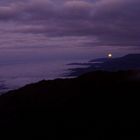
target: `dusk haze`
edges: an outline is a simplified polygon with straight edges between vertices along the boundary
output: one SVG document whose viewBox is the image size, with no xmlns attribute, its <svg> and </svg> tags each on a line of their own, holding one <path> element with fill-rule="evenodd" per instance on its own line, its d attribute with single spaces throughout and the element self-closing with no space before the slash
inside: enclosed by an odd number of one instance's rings
<svg viewBox="0 0 140 140">
<path fill-rule="evenodd" d="M 21 0 L 1 0 L 0 3 L 0 80 L 0 86 L 5 90 L 16 88 L 32 82 L 36 82 L 43 79 L 47 79 L 62 78 L 67 68 L 67 63 L 82 62 L 86 62 L 95 58 L 104 58 L 110 53 L 112 53 L 113 57 L 118 57 L 133 53 L 139 53 L 140 37 L 140 30 L 139 26 L 140 22 L 140 7 L 139 9 L 140 4 L 139 0 Z"/>
<path fill-rule="evenodd" d="M 125 140 L 128 135 L 117 134 L 113 135 L 112 128 L 122 128 L 123 121 L 122 121 L 120 110 L 122 111 L 125 103 L 126 107 L 131 108 L 125 97 L 131 100 L 130 95 L 134 99 L 131 103 L 135 102 L 136 97 L 139 92 L 140 82 L 140 0 L 0 0 L 0 113 L 9 112 L 0 117 L 0 126 L 12 129 L 18 129 L 13 125 L 17 120 L 22 123 L 27 122 L 36 114 L 41 116 L 34 118 L 40 127 L 40 121 L 44 113 L 53 112 L 57 117 L 56 112 L 68 117 L 61 119 L 65 122 L 72 118 L 71 122 L 75 122 L 72 127 L 77 135 L 75 138 L 82 137 L 82 133 L 86 132 L 85 128 L 89 128 L 89 120 L 92 120 L 90 113 L 91 113 L 96 123 L 92 122 L 90 126 L 96 125 L 95 130 L 98 131 L 93 139 L 101 139 L 106 138 L 106 128 L 110 129 L 114 138 Z M 109 112 L 108 116 L 110 116 L 113 110 L 115 114 L 118 110 L 118 124 L 113 122 L 116 116 L 111 118 L 107 117 L 110 122 L 106 125 L 102 118 L 98 120 L 102 116 Z M 76 125 L 76 119 L 81 117 L 81 112 L 87 114 L 86 119 L 82 118 L 80 122 Z M 63 125 L 62 124 L 57 127 L 69 128 L 70 123 Z M 58 139 L 54 130 L 51 135 Z M 89 132 L 85 134 L 85 139 L 89 140 L 88 136 Z M 74 111 L 78 114 L 75 120 Z M 54 118 L 53 122 L 57 122 L 56 120 L 61 118 Z M 128 128 L 136 128 L 130 124 Z M 19 116 L 25 116 L 27 117 L 21 119 Z M 117 106 L 117 100 L 121 103 Z M 47 124 L 44 117 L 42 120 Z M 128 126 L 125 121 L 124 126 Z M 76 132 L 79 127 L 80 132 Z M 132 93 L 127 94 L 124 91 Z M 17 105 L 20 110 L 17 111 Z M 70 113 L 68 116 L 64 113 Z M 30 115 L 30 119 L 26 116 Z M 96 115 L 100 117 L 94 118 Z M 140 106 L 137 103 L 137 108 Z M 50 120 L 54 117 L 49 117 Z M 55 128 L 56 131 L 60 129 Z M 101 110 L 99 114 L 98 110 Z M 31 129 L 34 127 L 31 125 Z M 101 100 L 99 99 L 101 95 Z M 83 126 L 81 125 L 83 121 Z"/>
</svg>

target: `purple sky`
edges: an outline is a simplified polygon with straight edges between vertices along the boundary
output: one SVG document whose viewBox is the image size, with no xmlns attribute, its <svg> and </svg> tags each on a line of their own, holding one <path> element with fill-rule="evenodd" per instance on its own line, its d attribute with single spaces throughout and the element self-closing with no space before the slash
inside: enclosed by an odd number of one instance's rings
<svg viewBox="0 0 140 140">
<path fill-rule="evenodd" d="M 92 59 L 106 57 L 108 53 L 112 53 L 114 57 L 122 56 L 129 53 L 136 53 L 140 52 L 140 0 L 0 0 L 0 87 L 8 87 L 9 89 L 13 89 L 28 83 L 37 81 L 42 79 L 57 78 L 62 76 L 68 68 L 66 64 L 74 62 L 86 62 Z"/>
<path fill-rule="evenodd" d="M 106 45 L 115 47 L 119 46 L 128 48 L 128 46 L 134 49 L 139 49 L 140 41 L 140 0 L 0 0 L 0 49 L 5 48 L 31 47 L 50 46 L 69 46 L 67 47 L 76 46 L 82 46 L 87 47 L 102 46 Z"/>
</svg>

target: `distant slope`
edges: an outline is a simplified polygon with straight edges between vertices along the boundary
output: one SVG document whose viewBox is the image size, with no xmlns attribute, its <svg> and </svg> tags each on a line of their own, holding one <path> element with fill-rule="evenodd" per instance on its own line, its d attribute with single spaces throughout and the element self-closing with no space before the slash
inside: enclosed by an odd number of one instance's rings
<svg viewBox="0 0 140 140">
<path fill-rule="evenodd" d="M 87 72 L 99 70 L 110 71 L 127 70 L 133 70 L 131 69 L 139 70 L 140 68 L 140 54 L 129 54 L 123 57 L 117 58 L 108 59 L 110 58 L 103 58 L 91 60 L 90 63 L 86 63 L 88 64 L 88 67 L 84 68 L 78 68 L 68 69 L 70 70 L 70 74 L 67 75 L 72 76 L 78 76 Z M 79 63 L 78 65 L 80 65 Z"/>
<path fill-rule="evenodd" d="M 54 138 L 73 139 L 89 139 L 91 138 L 96 140 L 103 139 L 121 139 L 121 137 L 129 138 L 135 136 L 139 136 L 139 130 L 135 131 L 135 127 L 140 124 L 140 114 L 139 116 L 140 101 L 139 97 L 140 91 L 140 71 L 129 71 L 109 72 L 97 71 L 95 72 L 87 73 L 77 78 L 69 79 L 58 79 L 50 81 L 42 81 L 38 83 L 34 84 L 28 85 L 18 90 L 12 91 L 7 93 L 0 97 L 0 127 L 4 132 L 4 129 L 6 133 L 5 138 L 11 131 L 13 136 L 17 136 L 19 133 L 22 138 L 27 136 L 40 138 L 43 136 L 49 139 Z"/>
</svg>

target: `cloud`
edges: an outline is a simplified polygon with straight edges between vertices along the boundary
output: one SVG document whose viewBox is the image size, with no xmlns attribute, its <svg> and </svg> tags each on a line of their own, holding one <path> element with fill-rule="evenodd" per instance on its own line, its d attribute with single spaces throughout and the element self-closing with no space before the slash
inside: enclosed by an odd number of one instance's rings
<svg viewBox="0 0 140 140">
<path fill-rule="evenodd" d="M 140 46 L 140 40 L 139 42 L 140 34 L 140 1 L 138 0 L 26 0 L 22 1 L 10 0 L 6 2 L 6 1 L 1 1 L 0 10 L 0 22 L 11 22 L 15 27 L 10 28 L 10 23 L 8 30 L 5 31 L 16 33 L 37 35 L 37 34 L 48 37 L 77 37 L 82 39 L 82 37 L 90 38 L 89 44 L 96 42 L 95 44 L 107 45 L 136 46 Z"/>
</svg>

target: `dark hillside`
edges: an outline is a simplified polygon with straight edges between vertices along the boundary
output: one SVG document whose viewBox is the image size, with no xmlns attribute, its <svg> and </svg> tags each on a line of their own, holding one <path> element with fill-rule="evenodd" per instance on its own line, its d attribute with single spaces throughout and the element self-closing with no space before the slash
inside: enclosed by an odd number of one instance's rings
<svg viewBox="0 0 140 140">
<path fill-rule="evenodd" d="M 42 81 L 38 83 L 34 84 L 28 85 L 18 90 L 12 91 L 4 95 L 0 96 L 0 126 L 2 130 L 6 132 L 6 137 L 10 132 L 15 136 L 26 137 L 28 133 L 28 135 L 32 137 L 40 138 L 44 136 L 49 139 L 56 139 L 60 138 L 69 139 L 96 139 L 94 140 L 103 139 L 121 139 L 134 138 L 139 135 L 139 130 L 134 128 L 139 127 L 140 114 L 139 116 L 140 104 L 140 100 L 139 96 L 140 92 L 140 71 L 131 71 L 109 72 L 97 71 L 95 72 L 87 73 L 77 78 L 69 79 L 58 79 L 50 81 Z"/>
</svg>

